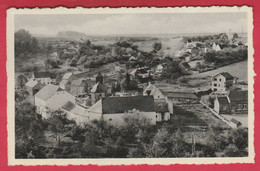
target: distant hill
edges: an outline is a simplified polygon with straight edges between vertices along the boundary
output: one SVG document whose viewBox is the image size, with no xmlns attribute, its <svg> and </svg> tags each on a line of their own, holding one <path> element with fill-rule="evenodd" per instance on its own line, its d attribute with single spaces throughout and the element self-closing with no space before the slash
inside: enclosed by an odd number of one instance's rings
<svg viewBox="0 0 260 171">
<path fill-rule="evenodd" d="M 74 39 L 82 38 L 83 38 L 83 39 L 87 37 L 87 35 L 86 34 L 74 31 L 65 31 L 61 32 L 58 32 L 56 36 L 56 37 L 61 38 L 74 38 L 72 39 L 76 38 Z"/>
</svg>

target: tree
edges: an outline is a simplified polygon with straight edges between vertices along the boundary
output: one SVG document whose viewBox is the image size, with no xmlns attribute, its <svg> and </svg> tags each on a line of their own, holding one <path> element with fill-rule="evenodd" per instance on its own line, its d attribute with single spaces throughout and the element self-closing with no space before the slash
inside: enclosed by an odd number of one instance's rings
<svg viewBox="0 0 260 171">
<path fill-rule="evenodd" d="M 73 128 L 75 124 L 75 122 L 67 119 L 66 117 L 66 113 L 63 112 L 59 110 L 52 113 L 51 112 L 51 116 L 48 120 L 49 126 L 49 130 L 53 132 L 55 137 L 58 142 L 58 147 L 60 148 L 61 143 L 62 139 L 69 135 L 69 133 Z"/>
<path fill-rule="evenodd" d="M 161 42 L 156 42 L 153 44 L 153 48 L 155 52 L 159 52 L 157 51 L 161 50 L 162 46 Z"/>
</svg>

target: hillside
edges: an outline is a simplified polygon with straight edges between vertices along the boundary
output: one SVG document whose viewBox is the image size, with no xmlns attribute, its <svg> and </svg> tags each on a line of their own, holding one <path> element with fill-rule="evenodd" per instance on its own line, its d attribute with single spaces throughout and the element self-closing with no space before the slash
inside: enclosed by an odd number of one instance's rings
<svg viewBox="0 0 260 171">
<path fill-rule="evenodd" d="M 58 32 L 56 36 L 56 37 L 61 38 L 85 38 L 88 36 L 86 34 L 78 32 L 72 31 L 65 31 L 61 32 Z"/>
</svg>

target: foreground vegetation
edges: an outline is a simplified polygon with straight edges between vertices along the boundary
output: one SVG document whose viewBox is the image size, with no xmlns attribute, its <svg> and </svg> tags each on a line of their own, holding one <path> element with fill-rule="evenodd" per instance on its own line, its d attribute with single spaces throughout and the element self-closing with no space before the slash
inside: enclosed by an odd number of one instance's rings
<svg viewBox="0 0 260 171">
<path fill-rule="evenodd" d="M 35 112 L 35 108 L 28 103 L 24 102 L 16 105 L 15 118 L 15 149 L 16 158 L 101 158 L 111 158 L 158 157 L 221 157 L 228 156 L 230 157 L 247 156 L 248 138 L 248 130 L 243 128 L 228 130 L 224 132 L 220 127 L 209 127 L 206 136 L 207 144 L 201 144 L 194 142 L 188 142 L 184 139 L 182 127 L 175 127 L 171 121 L 163 124 L 152 125 L 148 119 L 136 116 L 129 116 L 125 118 L 125 124 L 121 126 L 113 126 L 102 120 L 96 120 L 81 127 L 77 126 L 73 121 L 66 119 L 66 114 L 60 111 L 55 111 L 49 119 L 44 120 Z M 56 140 L 55 142 L 49 142 L 50 137 Z M 47 137 L 46 131 L 50 133 Z"/>
</svg>

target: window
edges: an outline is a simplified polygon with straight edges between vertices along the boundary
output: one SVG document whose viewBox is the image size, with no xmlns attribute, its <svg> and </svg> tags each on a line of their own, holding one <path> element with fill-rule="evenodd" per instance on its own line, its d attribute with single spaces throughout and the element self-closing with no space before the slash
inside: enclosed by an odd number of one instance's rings
<svg viewBox="0 0 260 171">
<path fill-rule="evenodd" d="M 221 81 L 221 79 L 218 80 Z"/>
<path fill-rule="evenodd" d="M 241 110 L 242 108 L 242 104 L 238 104 L 238 110 Z"/>
<path fill-rule="evenodd" d="M 112 118 L 109 118 L 109 121 L 112 121 Z"/>
<path fill-rule="evenodd" d="M 247 104 L 243 104 L 243 110 L 247 110 Z"/>
<path fill-rule="evenodd" d="M 217 84 L 214 84 L 214 87 L 217 87 Z"/>
<path fill-rule="evenodd" d="M 225 104 L 222 109 L 225 110 L 227 110 L 227 106 Z"/>
<path fill-rule="evenodd" d="M 156 117 L 157 119 L 157 114 Z"/>
<path fill-rule="evenodd" d="M 214 78 L 214 81 L 217 81 L 217 78 Z"/>
</svg>

